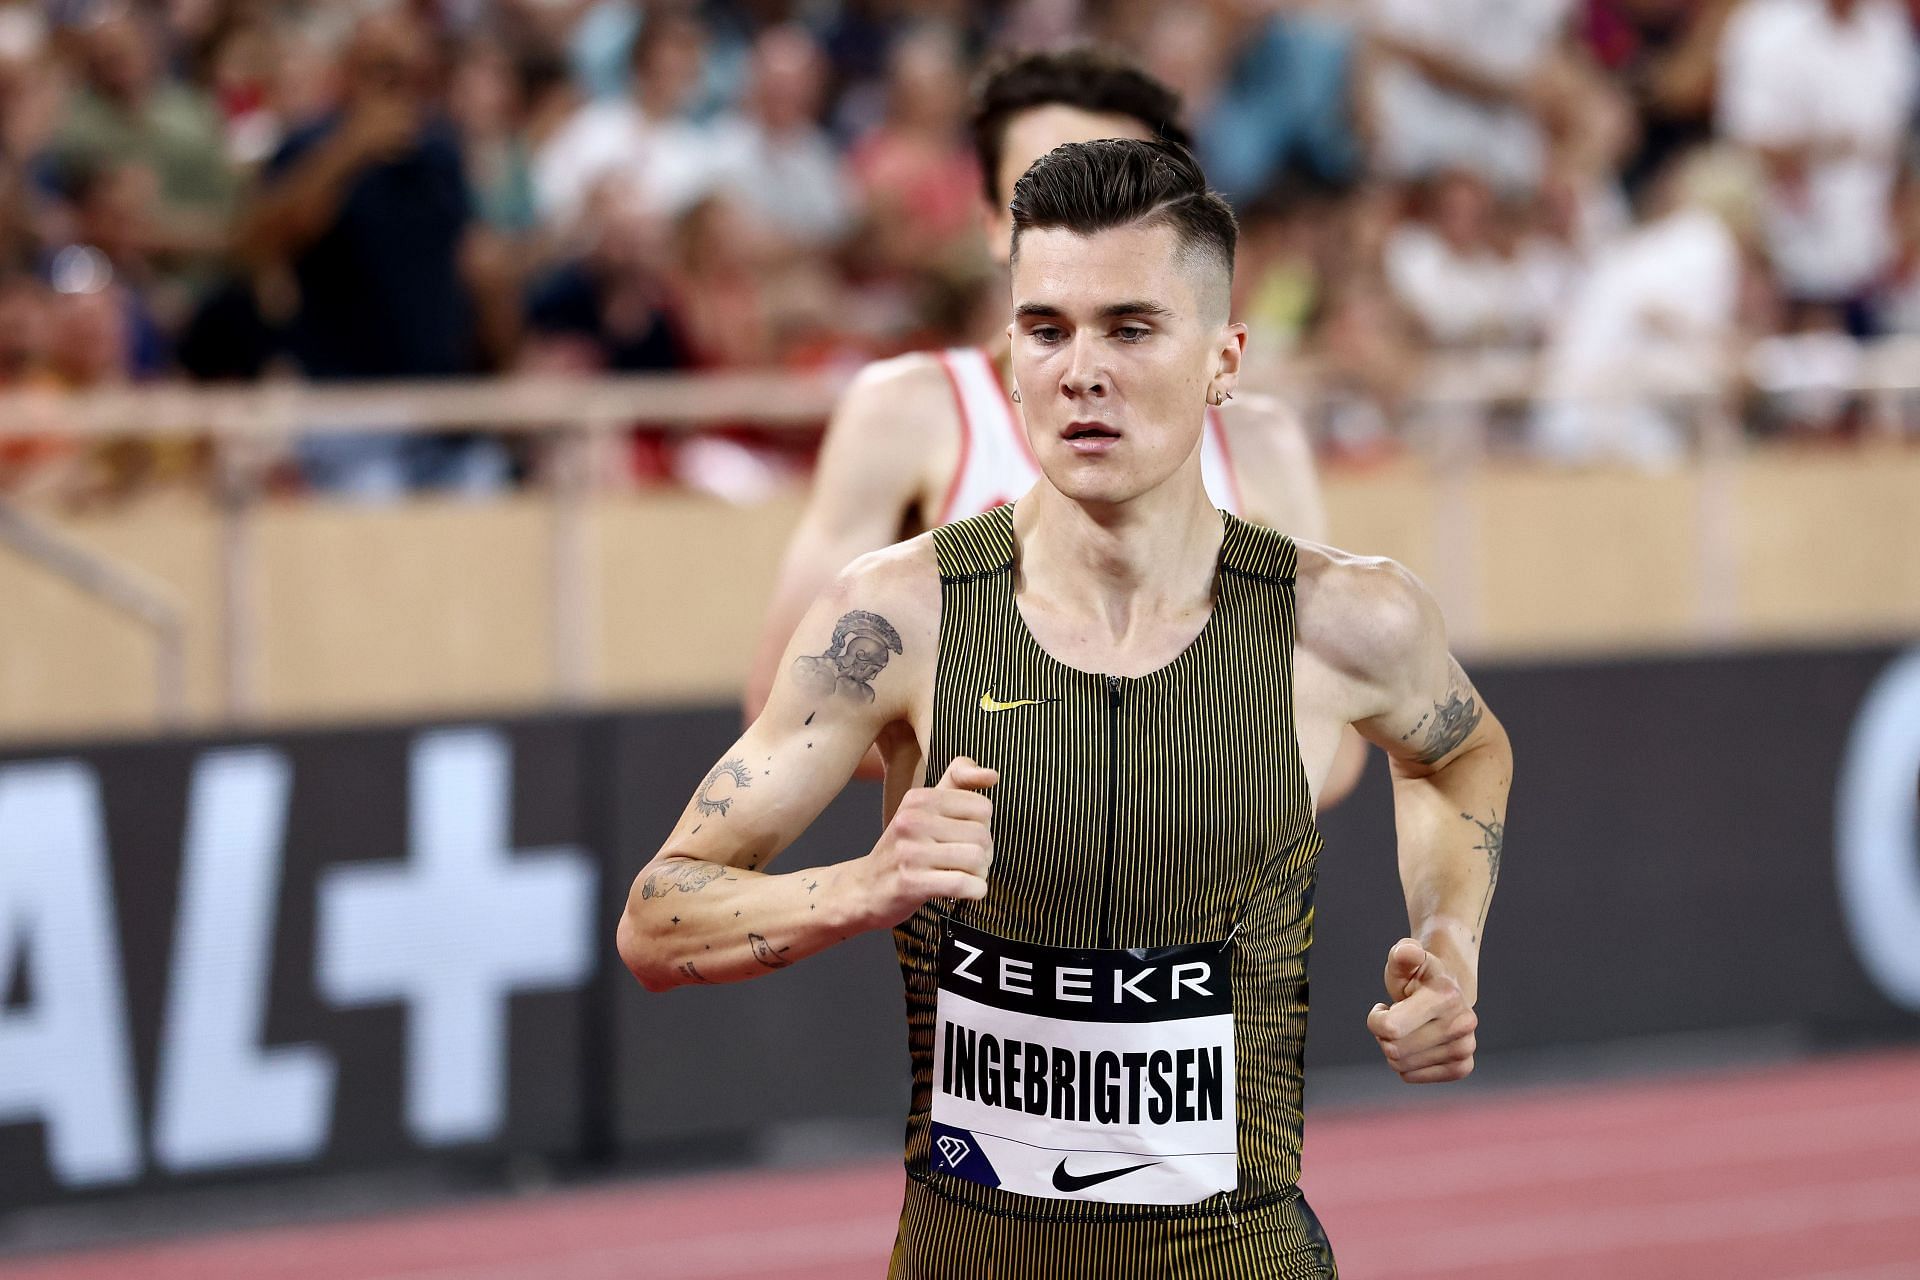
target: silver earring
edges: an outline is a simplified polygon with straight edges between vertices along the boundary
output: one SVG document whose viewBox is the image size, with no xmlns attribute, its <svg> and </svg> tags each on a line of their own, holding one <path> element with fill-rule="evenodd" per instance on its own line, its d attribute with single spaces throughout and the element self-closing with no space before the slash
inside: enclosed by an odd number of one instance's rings
<svg viewBox="0 0 1920 1280">
<path fill-rule="evenodd" d="M 1021 403 L 1021 397 L 1020 392 L 1016 387 L 1011 394 L 1011 400 L 1015 403 Z"/>
</svg>

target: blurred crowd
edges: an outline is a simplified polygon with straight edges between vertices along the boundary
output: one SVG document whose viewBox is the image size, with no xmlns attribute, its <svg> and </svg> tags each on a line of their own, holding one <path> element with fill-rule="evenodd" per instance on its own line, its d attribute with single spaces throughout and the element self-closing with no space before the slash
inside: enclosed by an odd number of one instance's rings
<svg viewBox="0 0 1920 1280">
<path fill-rule="evenodd" d="M 1742 376 L 1773 395 L 1767 429 L 1846 434 L 1860 406 L 1820 388 L 1845 385 L 1863 337 L 1920 330 L 1920 158 L 1915 151 L 1917 0 L 998 0 L 339 0 L 0 0 L 0 386 L 98 387 L 150 379 L 412 379 L 522 370 L 568 373 L 843 367 L 904 349 L 987 339 L 1002 301 L 981 232 L 982 189 L 967 117 L 970 79 L 995 52 L 1094 41 L 1124 51 L 1183 95 L 1203 164 L 1244 221 L 1238 300 L 1259 356 L 1287 356 L 1314 370 L 1316 429 L 1331 449 L 1386 449 L 1430 352 L 1514 350 L 1538 355 L 1549 397 L 1510 416 L 1516 437 L 1553 456 L 1663 462 L 1687 447 L 1683 425 L 1653 401 L 1592 399 L 1629 368 L 1645 376 L 1715 343 L 1753 351 Z M 297 459 L 299 483 L 350 493 L 510 484 L 526 462 L 495 440 L 446 437 L 310 439 Z M 0 447 L 0 489 L 56 472 L 57 444 Z M 625 464 L 639 480 L 671 474 L 675 461 L 645 433 Z M 194 461 L 160 452 L 118 465 L 127 484 Z"/>
</svg>

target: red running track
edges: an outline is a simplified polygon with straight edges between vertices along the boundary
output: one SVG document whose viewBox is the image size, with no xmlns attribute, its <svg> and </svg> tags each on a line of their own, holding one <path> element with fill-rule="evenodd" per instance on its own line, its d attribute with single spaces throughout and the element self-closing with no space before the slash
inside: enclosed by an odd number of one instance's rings
<svg viewBox="0 0 1920 1280">
<path fill-rule="evenodd" d="M 1405 1107 L 1317 1115 L 1310 1121 L 1303 1184 L 1327 1227 L 1346 1280 L 1540 1280 L 1733 1280 L 1920 1280 L 1920 1052 L 1904 1051 L 1680 1080 L 1492 1095 L 1424 1090 Z M 630 1183 L 409 1215 L 44 1257 L 0 1269 L 11 1280 L 612 1280 L 842 1280 L 883 1274 L 901 1190 L 899 1167 L 888 1164 Z"/>
</svg>

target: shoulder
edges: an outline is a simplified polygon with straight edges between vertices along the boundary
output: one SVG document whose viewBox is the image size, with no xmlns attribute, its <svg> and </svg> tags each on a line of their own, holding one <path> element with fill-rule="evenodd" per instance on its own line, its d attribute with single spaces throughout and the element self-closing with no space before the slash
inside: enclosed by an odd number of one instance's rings
<svg viewBox="0 0 1920 1280">
<path fill-rule="evenodd" d="M 843 404 L 875 402 L 897 403 L 903 398 L 919 405 L 934 399 L 946 404 L 952 403 L 952 385 L 942 353 L 921 351 L 874 361 L 862 367 L 852 380 L 843 396 Z"/>
<path fill-rule="evenodd" d="M 930 643 L 938 634 L 940 603 L 940 583 L 936 550 L 930 534 L 924 534 L 859 556 L 847 564 L 820 597 L 826 613 L 837 619 L 854 613 L 869 615 L 886 626 L 878 629 L 900 643 L 899 651 L 911 661 L 934 651 Z"/>
<path fill-rule="evenodd" d="M 829 432 L 844 439 L 850 436 L 897 448 L 911 443 L 917 450 L 928 440 L 946 432 L 957 411 L 952 386 L 940 355 L 930 352 L 917 352 L 868 363 L 854 377 L 838 399 Z"/>
<path fill-rule="evenodd" d="M 1238 396 L 1219 409 L 1220 422 L 1236 453 L 1244 453 L 1242 445 L 1251 445 L 1261 456 L 1276 456 L 1291 462 L 1303 462 L 1311 466 L 1312 449 L 1303 418 L 1290 404 L 1276 396 L 1259 393 L 1247 393 Z"/>
<path fill-rule="evenodd" d="M 1444 635 L 1444 622 L 1433 595 L 1413 573 L 1391 558 L 1356 555 L 1311 542 L 1299 543 L 1296 576 L 1296 642 L 1335 669 L 1364 680 L 1379 681 Z"/>
<path fill-rule="evenodd" d="M 1326 518 L 1311 440 L 1301 416 L 1288 404 L 1275 396 L 1254 394 L 1236 397 L 1220 410 L 1220 422 L 1248 518 L 1300 537 L 1317 538 L 1325 535 Z"/>
</svg>

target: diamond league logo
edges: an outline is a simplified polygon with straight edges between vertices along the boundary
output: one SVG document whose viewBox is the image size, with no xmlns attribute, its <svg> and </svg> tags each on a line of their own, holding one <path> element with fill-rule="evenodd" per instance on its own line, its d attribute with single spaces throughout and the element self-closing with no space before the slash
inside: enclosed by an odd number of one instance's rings
<svg viewBox="0 0 1920 1280">
<path fill-rule="evenodd" d="M 935 1144 L 949 1167 L 958 1168 L 963 1160 L 971 1151 L 971 1146 L 965 1140 L 949 1134 L 941 1136 Z"/>
<path fill-rule="evenodd" d="M 1875 984 L 1895 1005 L 1920 1014 L 1920 955 L 1912 943 L 1920 934 L 1920 790 L 1920 647 L 1893 662 L 1874 684 L 1857 713 L 1840 771 L 1836 807 L 1836 867 L 1842 907 L 1856 953 Z"/>
</svg>

